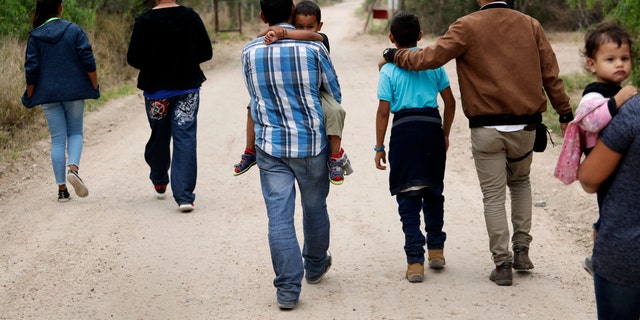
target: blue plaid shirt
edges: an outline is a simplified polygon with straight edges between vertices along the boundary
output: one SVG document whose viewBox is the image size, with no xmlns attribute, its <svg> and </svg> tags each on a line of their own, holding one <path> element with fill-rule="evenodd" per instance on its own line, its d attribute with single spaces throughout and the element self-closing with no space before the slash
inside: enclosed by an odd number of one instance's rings
<svg viewBox="0 0 640 320">
<path fill-rule="evenodd" d="M 336 74 L 326 49 L 320 41 L 300 41 L 284 39 L 269 45 L 263 44 L 263 38 L 259 37 L 245 45 L 242 54 L 242 64 L 246 85 L 251 97 L 251 113 L 255 124 L 256 146 L 272 156 L 282 158 L 300 158 L 318 155 L 328 144 L 325 131 L 320 96 L 320 88 L 331 94 L 340 104 L 341 93 Z M 288 29 L 295 29 L 290 24 L 279 24 Z"/>
</svg>

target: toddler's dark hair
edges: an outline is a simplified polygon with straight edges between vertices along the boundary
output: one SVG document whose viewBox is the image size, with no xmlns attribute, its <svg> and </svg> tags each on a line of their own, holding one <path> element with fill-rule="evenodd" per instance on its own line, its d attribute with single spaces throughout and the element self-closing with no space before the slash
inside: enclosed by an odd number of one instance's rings
<svg viewBox="0 0 640 320">
<path fill-rule="evenodd" d="M 394 38 L 397 44 L 402 47 L 406 47 L 414 45 L 418 40 L 421 31 L 420 24 L 418 17 L 414 14 L 403 11 L 399 11 L 393 18 L 390 25 L 390 31 Z"/>
<path fill-rule="evenodd" d="M 58 10 L 59 6 L 62 2 L 62 0 L 37 0 L 36 6 L 32 20 L 32 28 L 34 29 L 40 26 L 45 23 L 49 19 L 58 16 Z"/>
<path fill-rule="evenodd" d="M 305 1 L 302 1 L 296 5 L 295 14 L 298 15 L 300 14 L 306 16 L 316 16 L 316 20 L 319 24 L 321 21 L 321 10 L 320 8 L 315 2 L 307 0 L 303 0 Z"/>
<path fill-rule="evenodd" d="M 597 52 L 601 45 L 611 42 L 616 43 L 619 47 L 625 43 L 629 45 L 631 55 L 634 56 L 635 54 L 632 40 L 627 32 L 622 28 L 615 24 L 607 22 L 603 22 L 596 25 L 595 28 L 587 32 L 585 36 L 585 47 L 581 50 L 581 54 L 586 58 L 594 59 Z"/>
</svg>

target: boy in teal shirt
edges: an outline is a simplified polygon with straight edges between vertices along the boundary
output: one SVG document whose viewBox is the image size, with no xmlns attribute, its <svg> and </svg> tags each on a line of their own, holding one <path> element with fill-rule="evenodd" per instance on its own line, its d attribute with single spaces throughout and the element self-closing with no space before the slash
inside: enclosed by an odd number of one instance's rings
<svg viewBox="0 0 640 320">
<path fill-rule="evenodd" d="M 445 264 L 443 252 L 446 233 L 442 231 L 443 223 L 443 184 L 448 138 L 455 113 L 455 100 L 452 93 L 448 77 L 443 67 L 434 70 L 412 71 L 402 69 L 390 63 L 385 63 L 380 70 L 378 88 L 379 103 L 376 119 L 376 130 L 375 161 L 377 169 L 386 170 L 386 154 L 384 143 L 390 113 L 394 114 L 389 145 L 390 185 L 390 193 L 396 196 L 400 218 L 405 236 L 405 250 L 408 265 L 406 275 L 409 282 L 422 282 L 424 277 L 424 244 L 428 249 L 428 265 L 432 268 L 443 268 Z M 401 11 L 391 21 L 389 39 L 398 48 L 417 48 L 417 42 L 423 37 L 418 17 L 413 14 Z M 438 92 L 444 101 L 444 122 L 440 115 L 437 102 Z M 423 211 L 426 237 L 420 229 L 420 211 Z"/>
</svg>

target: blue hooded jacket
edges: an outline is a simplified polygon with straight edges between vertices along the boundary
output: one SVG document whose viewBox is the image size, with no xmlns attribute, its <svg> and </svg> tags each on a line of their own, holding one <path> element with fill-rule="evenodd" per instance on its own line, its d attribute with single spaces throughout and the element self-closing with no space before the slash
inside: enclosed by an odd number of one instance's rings
<svg viewBox="0 0 640 320">
<path fill-rule="evenodd" d="M 84 31 L 77 25 L 62 19 L 54 19 L 29 32 L 30 36 L 27 44 L 25 64 L 26 85 L 35 85 L 34 94 L 30 98 L 26 98 L 26 90 L 22 97 L 23 106 L 30 107 L 46 103 L 100 98 L 100 91 L 93 88 L 87 73 L 96 71 L 96 64 L 91 45 Z"/>
</svg>

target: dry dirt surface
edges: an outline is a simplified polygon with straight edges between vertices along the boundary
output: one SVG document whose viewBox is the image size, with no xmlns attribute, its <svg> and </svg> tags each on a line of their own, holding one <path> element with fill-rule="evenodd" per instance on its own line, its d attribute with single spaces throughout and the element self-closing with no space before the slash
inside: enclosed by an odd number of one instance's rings
<svg viewBox="0 0 640 320">
<path fill-rule="evenodd" d="M 199 120 L 199 173 L 195 211 L 181 215 L 173 199 L 156 200 L 142 153 L 149 131 L 140 94 L 112 101 L 86 117 L 86 138 L 80 173 L 91 191 L 87 198 L 72 197 L 69 203 L 58 203 L 49 157 L 49 141 L 42 141 L 14 163 L 6 165 L 0 183 L 0 319 L 564 319 L 596 319 L 592 279 L 580 266 L 580 261 L 591 252 L 590 225 L 596 218 L 595 197 L 585 194 L 576 183 L 566 187 L 552 176 L 559 149 L 558 145 L 534 156 L 532 179 L 534 204 L 533 238 L 530 254 L 536 268 L 529 273 L 514 273 L 514 286 L 498 287 L 488 277 L 493 267 L 482 212 L 482 199 L 471 155 L 467 122 L 459 108 L 450 139 L 445 186 L 446 268 L 438 273 L 427 269 L 425 282 L 414 284 L 406 282 L 403 237 L 395 200 L 388 192 L 388 172 L 375 169 L 374 156 L 377 68 L 382 49 L 391 45 L 385 35 L 376 36 L 361 34 L 365 23 L 356 13 L 361 6 L 360 0 L 348 0 L 323 9 L 324 29 L 331 39 L 333 61 L 343 90 L 343 104 L 348 113 L 343 144 L 356 170 L 342 186 L 332 186 L 328 202 L 332 225 L 331 247 L 334 266 L 319 285 L 303 284 L 299 305 L 292 311 L 280 311 L 276 305 L 272 270 L 267 241 L 267 221 L 257 167 L 236 178 L 231 170 L 243 149 L 247 95 L 242 78 L 239 59 L 242 43 L 218 44 L 214 50 L 215 63 L 202 90 Z M 580 69 L 578 51 L 580 37 L 551 34 L 563 74 Z M 446 66 L 455 95 L 459 99 L 454 61 Z M 427 45 L 434 39 L 424 39 L 419 45 Z"/>
</svg>

